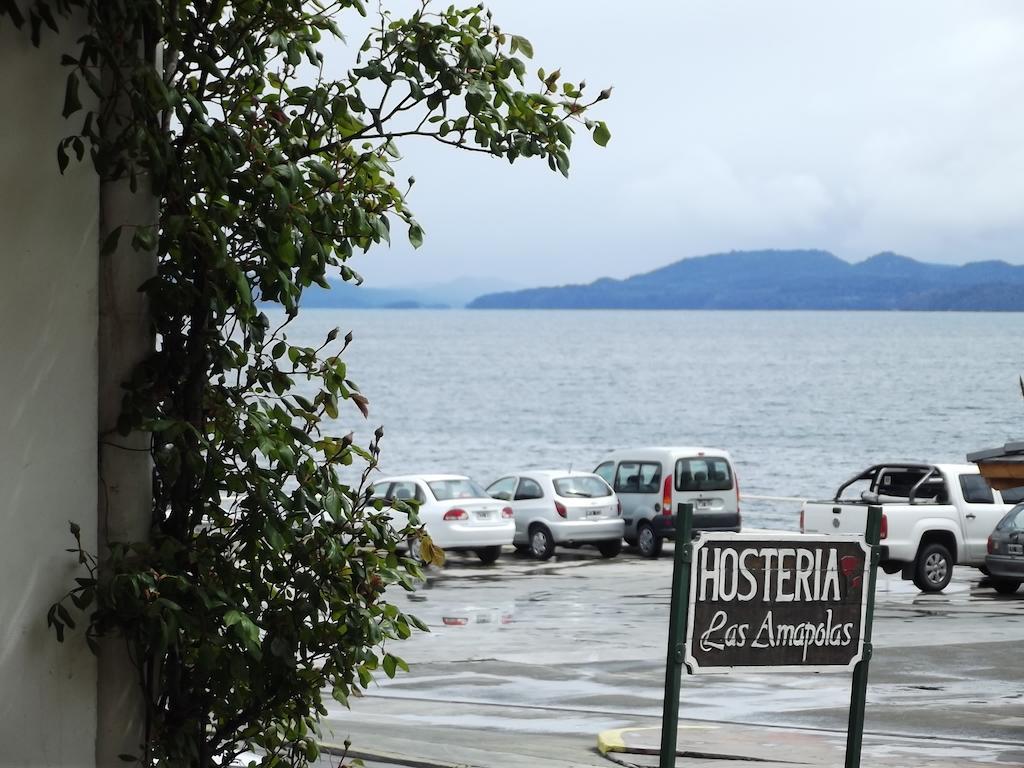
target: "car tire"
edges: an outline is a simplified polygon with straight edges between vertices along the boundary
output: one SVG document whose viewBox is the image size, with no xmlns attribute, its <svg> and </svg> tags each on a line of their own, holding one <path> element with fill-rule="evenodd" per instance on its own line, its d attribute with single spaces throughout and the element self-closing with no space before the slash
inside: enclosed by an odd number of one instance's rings
<svg viewBox="0 0 1024 768">
<path fill-rule="evenodd" d="M 621 537 L 620 539 L 616 539 L 598 542 L 597 547 L 601 556 L 601 557 L 607 559 L 616 557 L 621 552 L 623 544 Z"/>
<path fill-rule="evenodd" d="M 490 565 L 497 561 L 501 554 L 502 547 L 499 545 L 475 549 L 474 552 L 481 562 L 486 565 Z"/>
<path fill-rule="evenodd" d="M 530 545 L 529 546 L 531 555 L 536 559 L 542 561 L 546 561 L 553 555 L 555 547 L 555 543 L 549 530 L 544 525 L 537 525 L 530 529 L 529 536 Z"/>
<path fill-rule="evenodd" d="M 996 592 L 1004 595 L 1008 595 L 1016 593 L 1021 583 L 1020 581 L 1009 579 L 992 579 L 992 585 Z"/>
<path fill-rule="evenodd" d="M 641 555 L 648 558 L 656 558 L 661 554 L 663 542 L 649 523 L 645 522 L 640 524 L 638 532 L 637 543 Z"/>
<path fill-rule="evenodd" d="M 948 585 L 951 579 L 954 564 L 949 550 L 942 544 L 934 542 L 924 546 L 919 552 L 915 562 L 913 582 L 922 592 L 940 592 Z"/>
</svg>

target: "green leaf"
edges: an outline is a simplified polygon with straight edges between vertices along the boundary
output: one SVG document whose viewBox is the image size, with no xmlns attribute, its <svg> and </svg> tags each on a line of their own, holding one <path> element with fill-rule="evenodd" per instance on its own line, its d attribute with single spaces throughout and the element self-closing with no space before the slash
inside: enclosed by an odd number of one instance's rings
<svg viewBox="0 0 1024 768">
<path fill-rule="evenodd" d="M 62 116 L 66 118 L 83 108 L 78 94 L 79 82 L 77 74 L 72 72 L 67 77 L 64 101 L 62 112 Z"/>
<path fill-rule="evenodd" d="M 610 131 L 604 121 L 597 121 L 593 134 L 594 142 L 603 147 L 607 145 L 611 137 Z"/>
<path fill-rule="evenodd" d="M 252 298 L 251 287 L 245 273 L 240 270 L 235 270 L 234 275 L 234 279 L 239 298 L 246 304 L 252 304 Z"/>
<path fill-rule="evenodd" d="M 414 248 L 422 247 L 424 235 L 422 228 L 418 224 L 414 223 L 409 226 L 408 235 L 409 240 Z"/>
<path fill-rule="evenodd" d="M 101 256 L 107 256 L 111 254 L 116 250 L 123 227 L 119 226 L 107 235 L 102 245 L 100 253 Z"/>
<path fill-rule="evenodd" d="M 511 49 L 514 54 L 518 50 L 522 51 L 525 57 L 529 59 L 533 59 L 534 51 L 532 45 L 529 40 L 524 37 L 516 35 L 511 35 Z"/>
<path fill-rule="evenodd" d="M 332 488 L 326 495 L 324 501 L 326 510 L 332 519 L 336 522 L 340 522 L 342 518 L 342 504 L 340 496 L 337 490 Z"/>
<path fill-rule="evenodd" d="M 361 685 L 365 688 L 369 686 L 372 681 L 372 672 L 368 669 L 366 665 L 361 665 L 357 670 L 357 672 Z"/>
</svg>

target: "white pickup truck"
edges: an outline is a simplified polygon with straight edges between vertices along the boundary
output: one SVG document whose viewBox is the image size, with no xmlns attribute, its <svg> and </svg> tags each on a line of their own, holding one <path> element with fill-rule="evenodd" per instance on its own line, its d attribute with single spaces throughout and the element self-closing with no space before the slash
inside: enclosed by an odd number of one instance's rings
<svg viewBox="0 0 1024 768">
<path fill-rule="evenodd" d="M 989 487 L 975 465 L 891 463 L 872 466 L 841 485 L 831 501 L 805 501 L 801 510 L 801 532 L 818 534 L 864 534 L 868 506 L 879 505 L 883 511 L 880 565 L 887 574 L 901 573 L 924 592 L 937 592 L 947 587 L 955 564 L 984 568 L 988 538 L 998 521 L 1018 498 L 1005 499 Z"/>
</svg>

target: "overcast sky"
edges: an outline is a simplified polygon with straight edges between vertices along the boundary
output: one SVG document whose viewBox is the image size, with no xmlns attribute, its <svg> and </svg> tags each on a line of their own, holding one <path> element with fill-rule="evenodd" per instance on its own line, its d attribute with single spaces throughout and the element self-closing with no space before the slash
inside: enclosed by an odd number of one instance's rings
<svg viewBox="0 0 1024 768">
<path fill-rule="evenodd" d="M 501 27 L 533 41 L 534 63 L 599 88 L 614 84 L 614 97 L 596 113 L 612 128 L 612 142 L 603 150 L 579 134 L 569 181 L 537 162 L 508 163 L 406 140 L 399 172 L 418 178 L 410 202 L 426 232 L 425 246 L 414 252 L 403 239 L 356 259 L 354 266 L 375 286 L 447 281 L 462 276 L 490 276 L 530 286 L 629 276 L 690 255 L 749 248 L 824 248 L 854 262 L 888 249 L 927 261 L 956 262 L 994 258 L 1024 263 L 1024 2 L 1014 0 L 648 0 L 624 2 L 585 0 L 492 0 L 488 3 Z"/>
</svg>

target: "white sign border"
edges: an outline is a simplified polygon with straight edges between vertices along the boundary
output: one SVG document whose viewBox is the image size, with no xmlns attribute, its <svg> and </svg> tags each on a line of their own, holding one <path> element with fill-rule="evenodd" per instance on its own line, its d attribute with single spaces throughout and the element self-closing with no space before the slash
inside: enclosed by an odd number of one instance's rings
<svg viewBox="0 0 1024 768">
<path fill-rule="evenodd" d="M 690 593 L 687 597 L 687 632 L 684 641 L 684 661 L 688 674 L 724 674 L 732 672 L 751 674 L 806 671 L 822 673 L 849 672 L 862 660 L 864 652 L 864 637 L 868 598 L 867 591 L 870 586 L 871 560 L 871 546 L 866 543 L 864 536 L 847 534 L 823 535 L 766 532 L 762 533 L 703 533 L 692 543 L 690 569 Z M 694 631 L 697 572 L 700 549 L 708 544 L 718 542 L 740 542 L 745 541 L 823 543 L 858 543 L 864 554 L 864 570 L 862 576 L 863 590 L 861 604 L 861 616 L 857 652 L 847 665 L 797 665 L 731 666 L 713 667 L 701 666 L 691 653 Z"/>
</svg>

